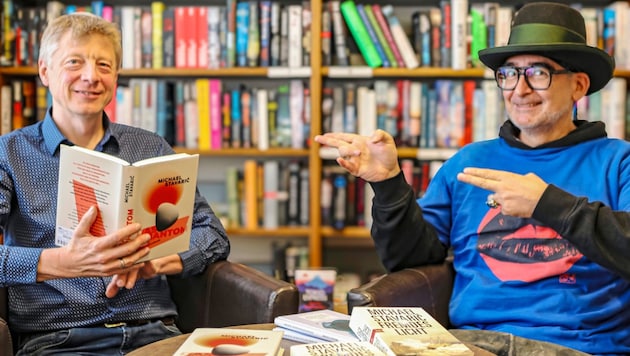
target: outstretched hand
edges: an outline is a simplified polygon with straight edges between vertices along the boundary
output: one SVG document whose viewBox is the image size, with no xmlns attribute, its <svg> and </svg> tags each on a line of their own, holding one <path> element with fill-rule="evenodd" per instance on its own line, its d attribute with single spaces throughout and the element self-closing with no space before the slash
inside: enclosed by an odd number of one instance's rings
<svg viewBox="0 0 630 356">
<path fill-rule="evenodd" d="M 548 184 L 535 174 L 531 173 L 523 175 L 505 171 L 491 169 L 475 168 L 468 167 L 456 176 L 458 180 L 490 191 L 489 199 L 495 201 L 503 214 L 513 216 L 525 218 L 530 218 L 539 201 L 548 185 Z"/>
<path fill-rule="evenodd" d="M 326 133 L 315 137 L 314 140 L 323 145 L 337 148 L 339 155 L 336 161 L 339 165 L 347 170 L 351 174 L 361 178 L 369 182 L 376 182 L 386 180 L 399 174 L 400 170 L 396 146 L 393 137 L 388 133 L 379 129 L 374 132 L 372 136 L 368 137 L 350 133 Z"/>
</svg>

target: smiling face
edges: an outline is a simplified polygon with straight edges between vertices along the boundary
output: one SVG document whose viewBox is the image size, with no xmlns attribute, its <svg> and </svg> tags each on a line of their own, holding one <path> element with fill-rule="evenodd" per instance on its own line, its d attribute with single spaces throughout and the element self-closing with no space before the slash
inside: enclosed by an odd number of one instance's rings
<svg viewBox="0 0 630 356">
<path fill-rule="evenodd" d="M 61 37 L 58 47 L 47 60 L 39 58 L 39 71 L 43 84 L 48 87 L 53 98 L 53 107 L 54 117 L 56 121 L 66 122 L 74 117 L 101 119 L 103 109 L 111 100 L 114 93 L 117 77 L 117 60 L 112 42 L 103 35 L 97 33 L 73 39 L 71 32 L 67 32 Z"/>
<path fill-rule="evenodd" d="M 589 78 L 585 73 L 553 74 L 550 87 L 545 90 L 535 90 L 530 88 L 522 74 L 515 89 L 511 90 L 504 90 L 502 93 L 508 115 L 513 124 L 521 130 L 520 140 L 533 147 L 564 137 L 575 128 L 573 121 L 573 104 L 585 95 L 589 84 Z M 509 58 L 504 65 L 519 67 L 530 66 L 536 64 L 545 64 L 556 70 L 563 69 L 559 64 L 548 58 L 537 55 L 520 55 Z"/>
</svg>

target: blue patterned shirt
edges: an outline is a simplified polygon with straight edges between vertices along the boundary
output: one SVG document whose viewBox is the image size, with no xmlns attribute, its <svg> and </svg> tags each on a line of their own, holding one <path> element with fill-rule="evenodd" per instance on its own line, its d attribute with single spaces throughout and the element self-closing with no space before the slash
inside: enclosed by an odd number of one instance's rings
<svg viewBox="0 0 630 356">
<path fill-rule="evenodd" d="M 36 283 L 38 261 L 43 248 L 54 248 L 57 195 L 59 148 L 61 143 L 72 144 L 61 133 L 50 115 L 50 109 L 45 120 L 0 137 L 0 222 L 4 235 L 4 245 L 0 245 L 0 287 L 8 287 L 9 303 L 9 321 L 15 332 L 27 332 L 62 329 L 99 324 L 112 321 L 150 319 L 176 315 L 176 308 L 170 297 L 165 276 L 138 281 L 133 289 L 123 289 L 112 299 L 105 297 L 105 290 L 111 279 L 98 277 L 57 279 Z M 230 246 L 225 230 L 205 199 L 197 192 L 190 249 L 180 254 L 184 268 L 182 276 L 198 274 L 211 262 L 227 258 Z M 95 149 L 120 157 L 126 161 L 133 162 L 151 157 L 173 153 L 173 149 L 158 135 L 145 130 L 109 122 L 104 115 L 105 135 Z"/>
</svg>

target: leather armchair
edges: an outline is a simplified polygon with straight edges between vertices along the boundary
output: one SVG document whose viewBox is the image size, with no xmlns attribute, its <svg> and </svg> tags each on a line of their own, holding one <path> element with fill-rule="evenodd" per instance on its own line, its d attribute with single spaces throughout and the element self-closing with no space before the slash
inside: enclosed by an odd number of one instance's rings
<svg viewBox="0 0 630 356">
<path fill-rule="evenodd" d="M 299 293 L 295 285 L 274 278 L 250 267 L 237 263 L 226 261 L 219 261 L 208 266 L 206 272 L 200 275 L 184 279 L 172 277 L 168 278 L 172 296 L 178 307 L 179 317 L 176 323 L 183 333 L 187 333 L 198 327 L 221 327 L 246 324 L 272 323 L 276 316 L 297 313 Z M 7 311 L 6 292 L 5 288 L 0 288 L 0 355 L 13 355 L 13 350 L 10 333 L 7 323 Z"/>
<path fill-rule="evenodd" d="M 448 311 L 454 277 L 454 272 L 451 259 L 447 259 L 443 264 L 428 265 L 405 269 L 384 275 L 356 288 L 350 290 L 347 295 L 348 310 L 350 314 L 354 306 L 389 306 L 412 307 L 422 307 L 445 327 L 450 328 Z"/>
</svg>

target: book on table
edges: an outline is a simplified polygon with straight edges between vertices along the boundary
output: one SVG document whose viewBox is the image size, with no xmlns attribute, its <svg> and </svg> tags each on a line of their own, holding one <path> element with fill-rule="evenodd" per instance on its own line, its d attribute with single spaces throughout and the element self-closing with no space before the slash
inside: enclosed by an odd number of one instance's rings
<svg viewBox="0 0 630 356">
<path fill-rule="evenodd" d="M 90 228 L 90 233 L 95 236 L 104 236 L 114 232 L 130 223 L 138 222 L 143 226 L 141 232 L 150 234 L 151 238 L 148 245 L 152 250 L 140 262 L 188 250 L 189 246 L 195 198 L 198 167 L 198 155 L 182 153 L 160 156 L 130 163 L 112 155 L 76 146 L 61 145 L 60 152 L 58 195 L 55 243 L 60 246 L 67 245 L 79 221 L 92 205 L 98 208 L 97 218 Z"/>
<path fill-rule="evenodd" d="M 305 342 L 303 340 L 311 339 L 313 342 L 322 341 L 359 341 L 349 326 L 350 316 L 333 310 L 325 309 L 308 312 L 278 316 L 274 319 L 275 325 L 280 328 L 289 331 L 285 333 L 285 338 L 297 341 Z M 299 334 L 294 336 L 292 331 Z"/>
<path fill-rule="evenodd" d="M 172 356 L 198 356 L 205 355 L 209 356 L 228 355 L 267 356 L 277 356 L 282 355 L 283 350 L 280 346 L 283 334 L 281 331 L 250 329 L 228 328 L 197 328 L 192 332 L 175 352 Z"/>
<path fill-rule="evenodd" d="M 423 309 L 419 307 L 354 307 L 350 319 L 349 326 L 361 341 L 368 341 L 389 356 L 411 355 L 436 355 L 469 356 L 475 355 L 472 351 L 460 341 Z"/>
<path fill-rule="evenodd" d="M 298 345 L 294 345 L 290 347 L 290 356 L 350 356 L 354 355 L 367 356 L 385 356 L 385 354 L 373 345 L 368 342 L 352 341 L 354 342 L 323 342 Z"/>
</svg>

